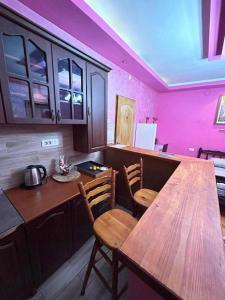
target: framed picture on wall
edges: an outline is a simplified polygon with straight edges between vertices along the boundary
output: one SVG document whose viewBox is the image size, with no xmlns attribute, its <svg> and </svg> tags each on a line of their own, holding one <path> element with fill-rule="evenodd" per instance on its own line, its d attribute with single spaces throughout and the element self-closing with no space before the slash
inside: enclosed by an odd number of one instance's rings
<svg viewBox="0 0 225 300">
<path fill-rule="evenodd" d="M 217 108 L 216 117 L 215 123 L 218 124 L 225 124 L 225 95 L 221 96 L 220 97 Z"/>
</svg>

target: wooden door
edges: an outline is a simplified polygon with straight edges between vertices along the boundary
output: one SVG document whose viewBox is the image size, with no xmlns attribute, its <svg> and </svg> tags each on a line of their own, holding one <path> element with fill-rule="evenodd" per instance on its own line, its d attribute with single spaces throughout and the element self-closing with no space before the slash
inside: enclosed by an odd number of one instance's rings
<svg viewBox="0 0 225 300">
<path fill-rule="evenodd" d="M 86 118 L 86 62 L 82 59 L 70 52 L 56 45 L 52 45 L 53 57 L 54 72 L 55 86 L 56 104 L 57 116 L 57 123 L 64 124 L 85 124 L 87 119 Z"/>
<path fill-rule="evenodd" d="M 73 239 L 73 252 L 77 251 L 91 236 L 92 234 L 92 227 L 89 220 L 87 211 L 86 209 L 84 200 L 83 200 L 80 196 L 75 198 L 72 202 L 72 219 Z"/>
<path fill-rule="evenodd" d="M 28 256 L 28 251 L 24 232 L 22 228 L 19 228 L 14 231 L 10 233 L 6 236 L 2 238 L 0 236 L 0 300 L 22 300 L 30 296 L 32 289 L 32 285 L 31 278 L 29 261 Z"/>
<path fill-rule="evenodd" d="M 48 213 L 27 225 L 27 233 L 29 249 L 31 259 L 32 271 L 35 284 L 36 288 L 38 286 L 54 272 L 56 271 L 58 267 L 64 263 L 71 255 L 72 234 L 71 227 L 71 217 L 68 203 L 66 203 Z"/>
<path fill-rule="evenodd" d="M 3 105 L 2 99 L 1 86 L 0 87 L 0 124 L 4 124 L 5 123 L 5 119 Z"/>
<path fill-rule="evenodd" d="M 0 61 L 1 67 L 0 78 L 2 85 L 2 93 L 6 115 L 7 123 L 45 123 L 43 124 L 55 123 L 55 109 L 54 100 L 53 77 L 52 65 L 51 46 L 50 42 L 16 24 L 11 22 L 3 17 L 0 17 Z"/>
<path fill-rule="evenodd" d="M 121 96 L 117 96 L 117 107 L 116 128 L 116 143 L 121 144 L 132 146 L 134 138 L 133 137 L 134 133 L 135 111 L 135 101 L 126 97 Z"/>
</svg>

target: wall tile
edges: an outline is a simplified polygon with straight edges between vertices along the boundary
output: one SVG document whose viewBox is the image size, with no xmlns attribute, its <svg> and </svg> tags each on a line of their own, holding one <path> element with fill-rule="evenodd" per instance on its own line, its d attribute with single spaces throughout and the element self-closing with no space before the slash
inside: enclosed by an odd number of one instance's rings
<svg viewBox="0 0 225 300">
<path fill-rule="evenodd" d="M 68 125 L 56 126 L 58 125 L 10 125 L 4 126 L 0 126 L 0 166 L 1 170 L 0 183 L 1 188 L 6 189 L 17 186 L 23 183 L 23 171 L 29 164 L 41 164 L 45 166 L 50 176 L 54 172 L 56 160 L 58 160 L 60 154 L 64 154 L 69 161 L 77 164 L 83 161 L 88 160 L 102 161 L 102 153 L 98 152 L 90 154 L 81 153 L 73 150 L 73 145 L 72 126 Z M 41 142 L 42 140 L 50 137 L 59 139 L 59 146 L 52 148 L 41 148 Z"/>
</svg>

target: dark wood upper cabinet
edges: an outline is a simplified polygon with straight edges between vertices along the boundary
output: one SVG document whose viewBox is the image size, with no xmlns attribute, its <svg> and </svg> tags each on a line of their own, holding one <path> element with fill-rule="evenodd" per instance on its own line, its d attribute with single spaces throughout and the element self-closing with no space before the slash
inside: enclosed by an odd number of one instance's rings
<svg viewBox="0 0 225 300">
<path fill-rule="evenodd" d="M 55 92 L 56 98 L 56 109 L 57 123 L 64 124 L 86 124 L 86 62 L 82 59 L 70 52 L 56 45 L 52 45 L 53 60 L 54 72 Z"/>
<path fill-rule="evenodd" d="M 87 105 L 88 125 L 74 126 L 74 149 L 83 152 L 91 152 L 98 151 L 104 149 L 107 143 L 107 88 L 108 74 L 104 71 L 94 65 L 87 63 Z"/>
<path fill-rule="evenodd" d="M 72 253 L 72 236 L 71 215 L 68 202 L 47 213 L 41 217 L 31 222 L 26 226 L 27 236 L 31 261 L 33 279 L 36 287 L 37 287 L 46 279 L 63 263 L 69 258 Z"/>
<path fill-rule="evenodd" d="M 2 99 L 1 86 L 0 88 L 0 124 L 4 124 L 5 123 L 5 119 L 3 106 Z"/>
<path fill-rule="evenodd" d="M 25 236 L 23 228 L 19 228 L 2 238 L 0 236 L 0 300 L 22 300 L 27 298 L 31 295 L 32 289 L 32 284 L 30 270 L 28 254 L 26 243 Z"/>
<path fill-rule="evenodd" d="M 55 117 L 54 91 L 53 84 L 52 56 L 51 55 L 51 43 L 47 40 L 0 16 L 0 33 L 1 37 L 0 44 L 0 61 L 2 69 L 0 73 L 0 77 L 2 84 L 2 93 L 6 116 L 7 123 L 34 123 L 47 124 L 56 122 Z"/>
</svg>

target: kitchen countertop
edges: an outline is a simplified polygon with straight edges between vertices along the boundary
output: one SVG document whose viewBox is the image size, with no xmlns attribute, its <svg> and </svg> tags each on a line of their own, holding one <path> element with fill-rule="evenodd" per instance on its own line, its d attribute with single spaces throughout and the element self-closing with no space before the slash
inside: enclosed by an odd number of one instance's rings
<svg viewBox="0 0 225 300">
<path fill-rule="evenodd" d="M 47 183 L 33 189 L 26 189 L 21 187 L 9 189 L 5 193 L 11 202 L 18 211 L 23 218 L 25 222 L 31 221 L 59 205 L 64 203 L 70 200 L 79 195 L 79 191 L 77 183 L 83 180 L 83 184 L 94 179 L 88 175 L 81 174 L 80 178 L 74 181 L 66 183 L 61 183 L 57 182 L 50 177 L 48 177 Z"/>
<path fill-rule="evenodd" d="M 207 300 L 218 299 L 225 300 L 225 265 L 224 246 L 222 236 L 219 207 L 213 163 L 209 161 L 177 155 L 170 157 L 163 157 L 157 152 L 129 147 L 125 147 L 120 149 L 115 149 L 115 155 L 120 156 L 120 151 L 126 151 L 155 157 L 158 159 L 163 159 L 176 160 L 180 162 L 178 166 L 167 182 L 161 190 L 153 203 L 147 210 L 122 246 L 120 250 L 121 255 L 129 262 L 133 270 L 138 269 L 140 274 L 144 276 L 152 287 L 158 284 L 177 298 L 193 300 L 198 299 Z"/>
<path fill-rule="evenodd" d="M 22 218 L 10 202 L 4 193 L 0 190 L 0 235 L 11 229 L 20 225 L 24 222 Z"/>
<path fill-rule="evenodd" d="M 115 155 L 120 159 L 120 151 L 136 153 L 140 156 L 150 156 L 158 160 L 174 161 L 177 167 L 157 196 L 154 202 L 147 210 L 120 249 L 120 254 L 133 266 L 148 278 L 151 286 L 153 281 L 178 298 L 194 300 L 204 299 L 225 299 L 225 260 L 220 219 L 220 215 L 213 163 L 205 160 L 176 155 L 170 157 L 162 156 L 157 152 L 129 147 L 125 147 L 120 149 L 109 146 L 115 149 Z M 48 177 L 47 183 L 33 190 L 18 188 L 7 190 L 6 194 L 23 218 L 25 222 L 29 222 L 53 208 L 79 195 L 77 182 L 81 180 L 85 183 L 94 178 L 82 174 L 78 181 L 67 183 L 59 183 Z"/>
</svg>

